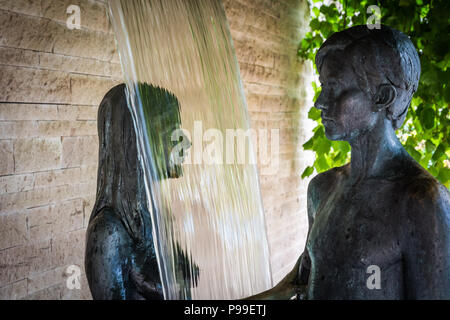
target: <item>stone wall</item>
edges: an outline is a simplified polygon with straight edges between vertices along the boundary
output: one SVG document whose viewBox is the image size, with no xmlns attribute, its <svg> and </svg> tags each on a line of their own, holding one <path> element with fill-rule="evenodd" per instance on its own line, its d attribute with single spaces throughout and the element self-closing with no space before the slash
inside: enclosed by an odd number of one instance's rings
<svg viewBox="0 0 450 320">
<path fill-rule="evenodd" d="M 121 82 L 121 70 L 112 32 L 107 18 L 105 1 L 95 0 L 0 0 L 0 299 L 90 299 L 90 295 L 84 274 L 82 275 L 81 290 L 68 290 L 66 283 L 68 265 L 77 265 L 83 268 L 85 231 L 95 198 L 98 145 L 96 117 L 98 105 L 108 89 Z M 292 267 L 303 248 L 307 229 L 306 208 L 306 182 L 299 178 L 308 160 L 300 148 L 310 131 L 306 118 L 309 104 L 305 88 L 309 87 L 309 69 L 296 59 L 296 47 L 307 27 L 307 7 L 304 0 L 223 0 L 228 18 L 245 88 L 252 128 L 280 128 L 280 171 L 275 175 L 260 175 L 271 254 L 271 263 L 274 281 L 278 282 Z M 68 6 L 73 4 L 81 6 L 81 30 L 70 30 L 66 24 Z"/>
</svg>

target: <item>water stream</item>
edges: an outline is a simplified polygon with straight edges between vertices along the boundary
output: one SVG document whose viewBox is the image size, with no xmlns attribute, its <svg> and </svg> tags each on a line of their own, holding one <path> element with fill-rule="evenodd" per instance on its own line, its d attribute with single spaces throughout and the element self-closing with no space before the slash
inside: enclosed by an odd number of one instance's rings
<svg viewBox="0 0 450 320">
<path fill-rule="evenodd" d="M 128 92 L 129 107 L 132 112 L 137 133 L 140 160 L 144 170 L 147 196 L 151 210 L 154 240 L 157 250 L 159 268 L 165 299 L 236 299 L 263 291 L 272 286 L 267 238 L 254 151 L 251 140 L 244 142 L 245 149 L 237 145 L 239 140 L 226 135 L 249 129 L 247 108 L 236 57 L 222 3 L 218 0 L 109 0 L 109 13 L 114 30 Z M 179 104 L 180 125 L 186 138 L 175 140 L 193 144 L 183 152 L 182 175 L 176 178 L 164 175 L 161 170 L 161 154 L 156 147 L 161 131 L 178 128 L 163 125 L 159 127 L 156 123 L 166 123 L 147 110 L 146 103 L 150 101 L 139 84 L 145 83 L 157 88 L 163 88 L 175 96 Z M 186 260 L 180 273 L 180 251 Z M 245 161 L 240 158 L 244 149 Z"/>
</svg>

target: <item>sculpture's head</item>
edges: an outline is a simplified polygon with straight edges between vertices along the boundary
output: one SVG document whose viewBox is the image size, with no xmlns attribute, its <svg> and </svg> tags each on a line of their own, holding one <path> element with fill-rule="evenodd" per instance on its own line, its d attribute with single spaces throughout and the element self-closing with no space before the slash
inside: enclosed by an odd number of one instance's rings
<svg viewBox="0 0 450 320">
<path fill-rule="evenodd" d="M 99 152 L 99 162 L 97 186 L 97 197 L 91 220 L 105 207 L 113 208 L 122 219 L 131 236 L 138 241 L 145 239 L 146 225 L 143 220 L 150 218 L 147 206 L 147 198 L 144 186 L 144 176 L 143 169 L 140 163 L 137 148 L 137 140 L 132 115 L 127 105 L 126 85 L 122 84 L 111 89 L 105 96 L 100 105 L 98 114 Z M 178 163 L 172 163 L 170 155 L 171 151 L 178 142 L 172 141 L 171 134 L 174 130 L 180 128 L 180 120 L 179 105 L 176 97 L 163 89 L 144 84 L 140 84 L 137 89 L 141 90 L 144 115 L 147 120 L 148 135 L 159 179 L 178 177 L 181 173 L 182 156 Z M 179 135 L 179 139 L 186 139 L 183 145 L 190 146 L 189 140 Z"/>
<path fill-rule="evenodd" d="M 370 29 L 366 26 L 356 26 L 334 34 L 321 46 L 316 56 L 316 65 L 319 71 L 322 90 L 315 104 L 316 108 L 322 110 L 322 119 L 327 137 L 332 140 L 342 140 L 351 141 L 363 133 L 371 132 L 381 120 L 389 119 L 394 130 L 398 129 L 402 124 L 406 116 L 413 94 L 417 90 L 420 74 L 420 63 L 418 55 L 410 39 L 402 33 L 389 27 L 382 25 L 380 29 Z"/>
<path fill-rule="evenodd" d="M 158 179 L 177 178 L 182 175 L 182 164 L 184 160 L 185 153 L 191 144 L 187 137 L 183 134 L 181 127 L 180 106 L 177 98 L 171 93 L 164 89 L 143 83 L 138 85 L 142 103 L 144 116 L 145 120 L 156 172 Z"/>
</svg>

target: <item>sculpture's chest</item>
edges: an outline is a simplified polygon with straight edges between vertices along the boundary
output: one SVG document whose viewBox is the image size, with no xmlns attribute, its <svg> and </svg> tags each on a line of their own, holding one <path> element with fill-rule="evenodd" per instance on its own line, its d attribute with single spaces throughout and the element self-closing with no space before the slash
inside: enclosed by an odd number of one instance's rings
<svg viewBox="0 0 450 320">
<path fill-rule="evenodd" d="M 387 270 L 398 263 L 401 256 L 399 243 L 397 239 L 398 234 L 397 223 L 398 213 L 395 212 L 395 207 L 390 200 L 390 196 L 382 192 L 369 194 L 363 191 L 343 192 L 338 190 L 332 193 L 323 201 L 318 206 L 314 220 L 307 243 L 307 249 L 310 255 L 313 266 L 313 277 L 339 279 L 346 284 L 356 281 L 362 282 L 366 277 L 368 268 L 374 265 L 383 270 Z"/>
</svg>

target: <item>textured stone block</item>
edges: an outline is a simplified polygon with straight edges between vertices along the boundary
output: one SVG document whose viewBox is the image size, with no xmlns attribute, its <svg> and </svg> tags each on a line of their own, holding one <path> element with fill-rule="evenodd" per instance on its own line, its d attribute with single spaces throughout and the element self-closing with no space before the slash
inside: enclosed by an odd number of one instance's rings
<svg viewBox="0 0 450 320">
<path fill-rule="evenodd" d="M 110 89 L 121 82 L 115 81 L 107 78 L 90 76 L 72 75 L 71 78 L 71 86 L 72 90 L 71 95 L 71 104 L 82 105 L 89 105 L 98 106 L 101 102 L 103 98 Z"/>
<path fill-rule="evenodd" d="M 77 265 L 81 266 L 84 265 L 85 232 L 85 230 L 81 230 L 59 235 L 53 239 L 52 256 L 52 260 L 55 266 L 70 265 Z"/>
<path fill-rule="evenodd" d="M 29 236 L 31 241 L 41 241 L 55 238 L 58 234 L 69 232 L 83 228 L 84 215 L 82 199 L 75 199 L 58 204 L 35 208 L 28 210 L 28 218 Z"/>
<path fill-rule="evenodd" d="M 9 193 L 21 192 L 31 190 L 34 184 L 34 178 L 32 174 L 24 174 L 20 175 L 16 175 L 0 176 L 0 194 Z"/>
<path fill-rule="evenodd" d="M 60 300 L 61 298 L 61 285 L 57 284 L 57 285 L 38 291 L 32 294 L 30 294 L 23 298 L 23 300 Z"/>
<path fill-rule="evenodd" d="M 14 143 L 15 172 L 17 173 L 41 171 L 59 168 L 61 163 L 61 138 L 49 138 L 45 139 L 37 138 L 35 139 L 17 139 Z"/>
<path fill-rule="evenodd" d="M 65 272 L 67 267 L 66 266 L 60 267 L 45 271 L 41 273 L 36 274 L 28 276 L 28 294 L 31 295 L 48 288 L 53 287 L 61 283 L 65 280 Z"/>
<path fill-rule="evenodd" d="M 12 173 L 14 170 L 14 163 L 13 146 L 12 141 L 8 140 L 0 140 L 0 175 L 4 175 Z"/>
<path fill-rule="evenodd" d="M 234 43 L 236 54 L 239 58 L 239 62 L 243 62 L 249 64 L 255 64 L 266 67 L 273 68 L 275 67 L 275 62 L 278 58 L 278 54 L 268 49 L 262 47 L 258 47 L 253 43 L 243 40 L 234 41 Z"/>
<path fill-rule="evenodd" d="M 60 120 L 97 120 L 98 110 L 98 106 L 84 106 L 68 105 L 66 106 L 58 106 L 58 113 Z M 95 136 L 97 132 L 93 134 Z"/>
<path fill-rule="evenodd" d="M 0 136 L 6 136 L 13 139 L 30 138 L 52 138 L 64 136 L 74 136 L 97 135 L 97 124 L 93 121 L 15 121 L 13 122 L 0 122 Z"/>
<path fill-rule="evenodd" d="M 62 140 L 62 159 L 63 167 L 72 167 L 84 165 L 90 165 L 98 163 L 98 137 L 92 137 L 64 137 Z"/>
<path fill-rule="evenodd" d="M 0 216 L 0 250 L 13 247 L 22 245 L 26 243 L 28 239 L 27 228 L 26 214 L 22 213 L 9 214 Z"/>
<path fill-rule="evenodd" d="M 77 168 L 71 168 L 65 169 L 55 170 L 44 172 L 39 172 L 34 174 L 34 188 L 53 187 L 83 183 L 88 183 L 94 181 L 96 176 L 96 172 L 97 166 L 87 166 L 89 167 Z"/>
<path fill-rule="evenodd" d="M 118 81 L 123 81 L 122 79 L 124 78 L 121 64 L 117 62 L 119 62 L 118 58 L 118 54 L 116 55 L 115 55 L 111 63 L 107 66 L 109 66 L 109 75 L 113 77 L 113 78 L 117 78 Z M 117 59 L 115 58 L 117 55 Z"/>
<path fill-rule="evenodd" d="M 37 272 L 41 272 L 51 267 L 52 263 L 51 256 L 51 246 L 50 241 L 44 241 L 42 242 L 37 242 L 23 246 L 14 247 L 0 251 L 0 287 L 24 279 L 29 275 Z"/>
<path fill-rule="evenodd" d="M 11 12 L 0 10 L 0 30 L 2 30 L 2 35 L 0 38 L 0 44 L 1 46 L 25 49 L 30 49 L 40 51 L 51 52 L 54 42 L 56 23 L 49 20 Z"/>
<path fill-rule="evenodd" d="M 0 9 L 8 10 L 9 11 L 31 15 L 39 16 L 41 11 L 41 6 L 40 1 L 32 0 L 0 0 Z"/>
<path fill-rule="evenodd" d="M 1 288 L 0 289 L 0 300 L 18 300 L 24 298 L 27 294 L 27 282 L 26 280 L 23 280 L 16 282 Z"/>
<path fill-rule="evenodd" d="M 0 64 L 14 66 L 35 66 L 39 64 L 39 56 L 36 52 L 29 50 L 18 49 L 14 48 L 0 47 Z"/>
<path fill-rule="evenodd" d="M 48 69 L 68 72 L 84 74 L 95 75 L 108 76 L 110 71 L 109 67 L 109 63 L 92 58 L 87 58 L 73 57 L 64 55 L 49 53 L 39 53 L 39 67 L 44 69 Z"/>
<path fill-rule="evenodd" d="M 70 199 L 83 198 L 92 194 L 95 193 L 96 182 L 90 182 L 88 183 L 84 183 L 72 185 L 66 185 L 54 187 L 46 187 L 36 188 L 29 191 L 9 194 L 0 194 L 0 211 L 3 213 L 11 212 L 29 208 L 33 208 L 48 205 L 54 203 L 63 202 Z"/>
<path fill-rule="evenodd" d="M 103 61 L 112 61 L 113 57 L 116 52 L 115 40 L 113 34 L 108 34 L 101 32 L 93 32 L 85 29 L 77 30 L 78 29 L 72 30 L 68 29 L 65 25 L 55 25 L 54 47 L 52 52 L 69 56 L 91 58 Z"/>
<path fill-rule="evenodd" d="M 41 105 L 19 104 L 9 104 L 0 104 L 0 120 L 8 121 L 31 120 L 58 120 L 58 107 L 55 105 Z"/>
<path fill-rule="evenodd" d="M 2 101 L 9 102 L 47 103 L 66 103 L 70 101 L 70 84 L 68 75 L 62 72 L 34 69 L 5 66 L 0 66 L 0 72 L 2 76 L 0 79 L 0 94 Z"/>
</svg>

